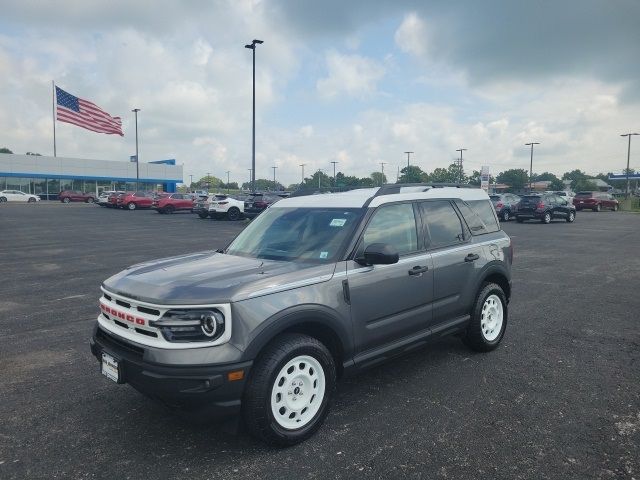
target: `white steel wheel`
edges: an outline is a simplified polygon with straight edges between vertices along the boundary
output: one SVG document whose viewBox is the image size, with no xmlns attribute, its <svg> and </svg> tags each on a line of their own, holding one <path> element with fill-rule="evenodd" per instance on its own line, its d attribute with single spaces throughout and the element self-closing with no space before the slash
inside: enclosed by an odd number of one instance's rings
<svg viewBox="0 0 640 480">
<path fill-rule="evenodd" d="M 497 295 L 493 294 L 486 298 L 481 311 L 481 329 L 483 337 L 490 342 L 494 341 L 501 333 L 504 316 L 504 309 L 500 298 Z"/>
<path fill-rule="evenodd" d="M 318 360 L 310 356 L 302 355 L 294 358 L 287 362 L 277 375 L 271 391 L 271 408 L 273 416 L 278 425 L 284 429 L 291 430 L 302 428 L 314 419 L 322 404 L 325 393 L 326 383 L 324 370 Z"/>
<path fill-rule="evenodd" d="M 130 202 L 128 205 L 128 209 L 131 210 L 135 210 L 136 208 L 136 204 L 134 202 Z"/>
</svg>

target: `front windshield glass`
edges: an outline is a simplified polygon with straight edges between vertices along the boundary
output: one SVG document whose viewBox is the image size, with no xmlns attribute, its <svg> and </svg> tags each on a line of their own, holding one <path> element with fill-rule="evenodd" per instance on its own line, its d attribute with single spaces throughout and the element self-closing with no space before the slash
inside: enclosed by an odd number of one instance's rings
<svg viewBox="0 0 640 480">
<path fill-rule="evenodd" d="M 226 254 L 273 260 L 325 263 L 337 261 L 350 238 L 363 213 L 363 209 L 317 208 L 269 208 L 248 226 L 232 243 L 227 250 Z"/>
</svg>

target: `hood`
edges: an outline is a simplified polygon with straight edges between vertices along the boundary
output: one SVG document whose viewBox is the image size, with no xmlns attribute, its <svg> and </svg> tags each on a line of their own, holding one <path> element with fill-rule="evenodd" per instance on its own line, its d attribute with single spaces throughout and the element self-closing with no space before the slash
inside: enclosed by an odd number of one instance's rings
<svg viewBox="0 0 640 480">
<path fill-rule="evenodd" d="M 335 269 L 335 264 L 320 265 L 257 259 L 228 255 L 209 251 L 146 262 L 132 266 L 106 280 L 103 284 L 104 288 L 110 291 L 137 300 L 162 305 L 195 305 L 234 302 L 244 299 L 322 282 L 331 279 Z"/>
</svg>

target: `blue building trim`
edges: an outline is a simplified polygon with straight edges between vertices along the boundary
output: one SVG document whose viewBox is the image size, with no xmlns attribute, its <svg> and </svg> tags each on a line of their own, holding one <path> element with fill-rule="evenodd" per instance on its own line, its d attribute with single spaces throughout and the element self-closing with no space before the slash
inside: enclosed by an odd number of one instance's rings
<svg viewBox="0 0 640 480">
<path fill-rule="evenodd" d="M 115 177 L 93 176 L 62 175 L 48 174 L 22 173 L 16 173 L 0 172 L 0 177 L 11 177 L 34 178 L 59 179 L 86 180 L 107 181 L 137 182 L 152 183 L 182 183 L 182 179 L 164 179 L 142 178 Z"/>
</svg>

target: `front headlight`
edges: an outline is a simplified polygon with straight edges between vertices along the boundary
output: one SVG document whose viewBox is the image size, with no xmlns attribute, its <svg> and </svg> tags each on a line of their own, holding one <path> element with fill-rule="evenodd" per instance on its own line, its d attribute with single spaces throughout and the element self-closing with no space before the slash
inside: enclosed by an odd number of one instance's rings
<svg viewBox="0 0 640 480">
<path fill-rule="evenodd" d="M 220 310 L 216 309 L 180 310 L 168 310 L 159 320 L 150 322 L 150 325 L 160 330 L 167 341 L 172 342 L 212 342 L 219 339 L 224 335 L 227 328 L 225 316 Z"/>
</svg>

